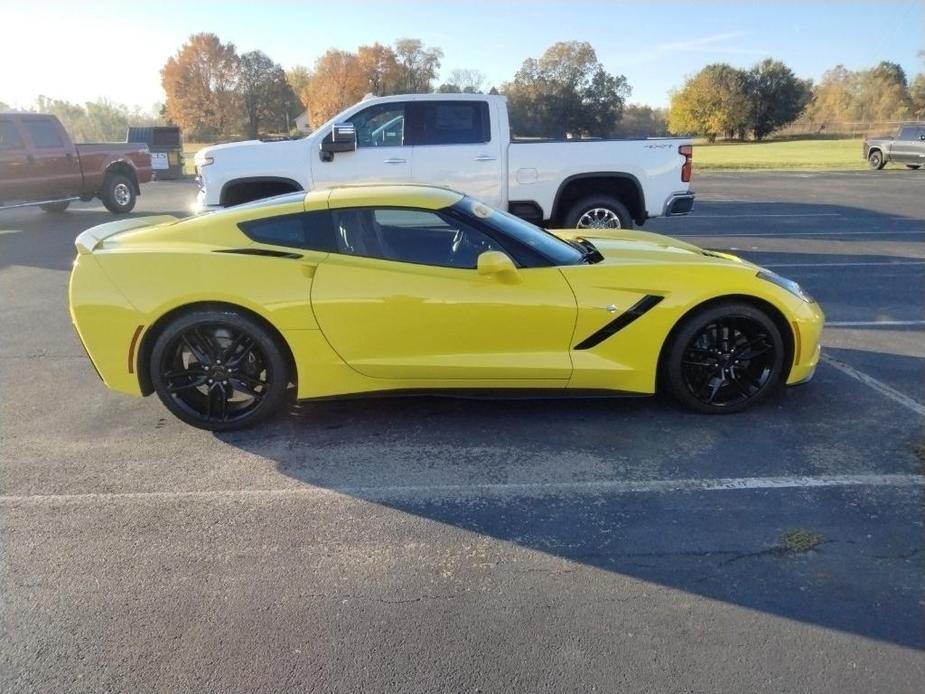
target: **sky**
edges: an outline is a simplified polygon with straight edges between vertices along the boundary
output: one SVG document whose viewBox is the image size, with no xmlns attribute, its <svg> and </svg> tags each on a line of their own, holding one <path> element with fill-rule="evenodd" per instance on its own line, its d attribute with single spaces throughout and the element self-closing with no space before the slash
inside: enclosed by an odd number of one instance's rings
<svg viewBox="0 0 925 694">
<path fill-rule="evenodd" d="M 370 2 L 345 0 L 317 2 L 170 0 L 74 2 L 0 0 L 0 101 L 26 107 L 40 94 L 75 102 L 105 98 L 146 110 L 165 99 L 158 71 L 190 34 L 208 30 L 235 44 L 239 52 L 260 49 L 287 68 L 298 64 L 309 65 L 328 48 L 355 50 L 359 45 L 411 36 L 443 49 L 442 75 L 456 68 L 479 69 L 496 86 L 511 78 L 526 57 L 539 57 L 551 43 L 569 40 L 589 41 L 608 72 L 626 75 L 633 90 L 629 102 L 665 107 L 670 91 L 709 62 L 725 62 L 744 68 L 766 57 L 781 59 L 800 76 L 818 80 L 824 71 L 840 62 L 850 69 L 864 69 L 886 59 L 900 64 L 910 76 L 925 68 L 918 52 L 925 48 L 924 0 L 882 0 L 878 2 L 787 0 L 704 2 L 576 2 L 483 0 Z"/>
</svg>

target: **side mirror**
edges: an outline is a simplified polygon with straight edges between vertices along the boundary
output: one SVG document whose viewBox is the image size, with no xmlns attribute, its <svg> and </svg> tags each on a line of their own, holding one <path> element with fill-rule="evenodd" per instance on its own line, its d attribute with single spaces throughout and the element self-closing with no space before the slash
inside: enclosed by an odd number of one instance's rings
<svg viewBox="0 0 925 694">
<path fill-rule="evenodd" d="M 499 251 L 486 251 L 479 255 L 477 261 L 477 269 L 480 275 L 492 275 L 505 282 L 516 282 L 520 281 L 519 272 L 510 257 L 504 253 Z"/>
<path fill-rule="evenodd" d="M 331 132 L 324 137 L 320 145 L 322 161 L 331 161 L 335 153 L 349 152 L 357 150 L 357 143 L 355 126 L 350 123 L 337 123 L 332 126 Z"/>
</svg>

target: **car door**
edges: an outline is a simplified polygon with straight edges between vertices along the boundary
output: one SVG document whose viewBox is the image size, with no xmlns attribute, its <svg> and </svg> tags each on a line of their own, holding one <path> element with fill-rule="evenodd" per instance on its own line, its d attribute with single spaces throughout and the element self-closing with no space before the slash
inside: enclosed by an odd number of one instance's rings
<svg viewBox="0 0 925 694">
<path fill-rule="evenodd" d="M 925 127 L 918 127 L 910 147 L 912 155 L 909 163 L 921 165 L 925 165 Z"/>
<path fill-rule="evenodd" d="M 572 291 L 557 267 L 520 268 L 515 280 L 480 274 L 476 267 L 477 257 L 486 250 L 505 251 L 500 243 L 474 227 L 432 210 L 397 208 L 338 208 L 332 199 L 332 215 L 337 247 L 316 269 L 311 290 L 312 307 L 323 334 L 341 358 L 359 373 L 375 378 L 438 381 L 444 385 L 509 387 L 529 381 L 562 388 L 571 374 L 569 347 L 577 311 Z"/>
<path fill-rule="evenodd" d="M 498 208 L 503 207 L 502 192 L 502 173 L 501 138 L 496 128 L 492 128 L 488 103 L 483 100 L 422 100 L 411 103 L 408 110 L 409 138 L 414 147 L 414 153 L 411 172 L 415 182 L 439 184 L 470 195 Z"/>
<path fill-rule="evenodd" d="M 24 140 L 17 127 L 16 123 L 12 118 L 0 117 L 0 204 L 19 201 L 27 198 L 27 187 L 29 171 L 28 153 Z"/>
<path fill-rule="evenodd" d="M 81 171 L 76 149 L 70 141 L 57 119 L 45 116 L 24 116 L 21 121 L 22 126 L 31 142 L 30 159 L 29 163 L 32 173 L 33 184 L 29 196 L 37 199 L 53 199 L 81 193 L 82 182 Z"/>
<path fill-rule="evenodd" d="M 893 142 L 890 152 L 890 157 L 893 162 L 911 164 L 920 163 L 918 154 L 919 128 L 912 126 L 902 126 L 899 131 L 896 138 Z"/>
<path fill-rule="evenodd" d="M 319 188 L 344 183 L 393 182 L 411 182 L 411 145 L 406 143 L 405 128 L 406 102 L 387 102 L 373 105 L 356 113 L 347 120 L 356 128 L 357 146 L 356 151 L 338 152 L 328 161 L 315 161 L 312 166 L 314 185 Z"/>
</svg>

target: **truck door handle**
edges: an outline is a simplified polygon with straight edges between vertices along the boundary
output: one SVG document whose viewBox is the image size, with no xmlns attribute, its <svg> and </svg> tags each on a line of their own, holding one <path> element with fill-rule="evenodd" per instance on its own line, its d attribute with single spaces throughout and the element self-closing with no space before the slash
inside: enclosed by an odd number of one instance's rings
<svg viewBox="0 0 925 694">
<path fill-rule="evenodd" d="M 406 159 L 394 157 L 384 160 L 384 163 L 389 164 L 402 164 L 406 163 Z"/>
<path fill-rule="evenodd" d="M 480 162 L 484 162 L 495 161 L 496 157 L 488 155 L 481 155 L 477 157 L 476 156 L 475 161 Z"/>
</svg>

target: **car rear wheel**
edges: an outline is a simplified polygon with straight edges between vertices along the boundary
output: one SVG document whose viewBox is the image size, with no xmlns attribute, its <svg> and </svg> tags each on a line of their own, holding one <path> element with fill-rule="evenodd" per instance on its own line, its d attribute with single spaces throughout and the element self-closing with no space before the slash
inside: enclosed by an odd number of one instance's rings
<svg viewBox="0 0 925 694">
<path fill-rule="evenodd" d="M 882 169 L 884 167 L 885 163 L 882 152 L 878 150 L 872 150 L 868 156 L 868 162 L 871 169 L 878 170 Z"/>
<path fill-rule="evenodd" d="M 781 385 L 784 366 L 784 343 L 778 326 L 766 313 L 748 304 L 731 302 L 713 306 L 686 319 L 673 338 L 663 365 L 663 382 L 671 394 L 683 405 L 698 412 L 715 414 L 739 412 L 763 400 Z"/>
<path fill-rule="evenodd" d="M 565 228 L 591 229 L 633 229 L 633 220 L 631 214 L 624 204 L 612 196 L 602 195 L 596 195 L 583 198 L 573 205 L 565 217 Z"/>
<path fill-rule="evenodd" d="M 256 320 L 242 313 L 217 311 L 197 311 L 182 316 L 170 323 L 157 338 L 151 353 L 150 373 L 155 390 L 162 401 L 172 413 L 185 422 L 199 428 L 215 431 L 229 431 L 254 425 L 275 413 L 284 402 L 290 378 L 288 362 L 274 336 Z"/>
<path fill-rule="evenodd" d="M 126 176 L 121 174 L 111 174 L 106 177 L 100 197 L 105 207 L 111 212 L 117 214 L 124 214 L 129 212 L 134 208 L 136 201 L 136 195 L 134 183 Z"/>
<path fill-rule="evenodd" d="M 69 207 L 70 201 L 65 200 L 41 205 L 40 207 L 43 211 L 51 213 L 62 213 Z"/>
</svg>

